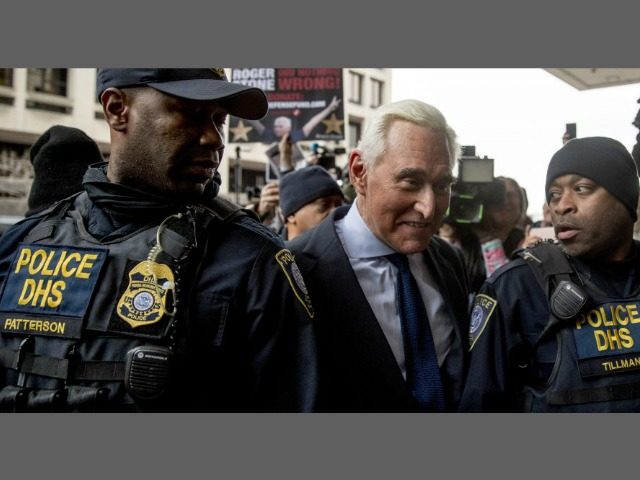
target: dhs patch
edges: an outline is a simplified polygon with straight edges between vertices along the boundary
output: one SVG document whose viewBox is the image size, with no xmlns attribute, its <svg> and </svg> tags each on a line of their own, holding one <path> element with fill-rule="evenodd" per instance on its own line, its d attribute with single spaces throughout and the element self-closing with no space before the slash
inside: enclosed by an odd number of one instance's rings
<svg viewBox="0 0 640 480">
<path fill-rule="evenodd" d="M 471 313 L 469 336 L 470 351 L 473 348 L 475 343 L 485 329 L 489 319 L 493 313 L 498 301 L 484 294 L 478 294 L 475 299 L 475 303 Z"/>
<path fill-rule="evenodd" d="M 285 275 L 296 297 L 304 307 L 310 318 L 314 318 L 314 313 L 313 306 L 301 273 L 295 261 L 293 254 L 288 249 L 282 249 L 275 256 L 275 258 Z"/>
<path fill-rule="evenodd" d="M 21 242 L 15 255 L 0 294 L 0 332 L 61 337 L 80 339 L 88 308 L 93 298 L 99 289 L 98 283 L 102 269 L 106 262 L 108 252 L 107 248 L 86 248 L 64 245 L 26 244 Z"/>
</svg>

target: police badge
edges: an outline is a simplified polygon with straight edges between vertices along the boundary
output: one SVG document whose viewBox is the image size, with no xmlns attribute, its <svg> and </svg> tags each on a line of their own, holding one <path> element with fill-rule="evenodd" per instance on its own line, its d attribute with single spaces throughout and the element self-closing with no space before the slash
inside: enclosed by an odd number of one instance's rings
<svg viewBox="0 0 640 480">
<path fill-rule="evenodd" d="M 166 265 L 147 260 L 137 264 L 128 274 L 129 282 L 124 292 L 119 299 L 116 310 L 118 316 L 126 322 L 133 328 L 156 323 L 166 315 L 174 316 L 173 306 L 175 282 L 172 270 Z M 171 305 L 171 312 L 167 308 L 167 304 Z"/>
</svg>

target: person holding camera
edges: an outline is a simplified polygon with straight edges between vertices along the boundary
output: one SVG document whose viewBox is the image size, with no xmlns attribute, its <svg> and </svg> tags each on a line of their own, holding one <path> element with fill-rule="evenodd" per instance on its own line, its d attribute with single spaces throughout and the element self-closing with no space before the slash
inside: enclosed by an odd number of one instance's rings
<svg viewBox="0 0 640 480">
<path fill-rule="evenodd" d="M 507 263 L 515 250 L 533 243 L 539 239 L 529 235 L 530 227 L 525 226 L 527 208 L 528 204 L 525 192 L 514 179 L 503 177 L 496 177 L 490 188 L 480 192 L 476 199 L 482 202 L 482 219 L 476 223 L 458 223 L 455 218 L 445 218 L 439 235 L 462 250 L 469 277 L 471 292 L 477 292 L 486 278 L 501 266 Z"/>
<path fill-rule="evenodd" d="M 280 186 L 278 180 L 271 180 L 256 192 L 255 199 L 249 202 L 244 208 L 254 211 L 258 216 L 261 222 L 271 230 L 279 234 L 284 227 L 284 220 L 278 209 L 280 202 Z M 285 133 L 281 137 L 277 147 L 279 161 L 278 174 L 278 178 L 282 178 L 288 174 L 294 171 L 293 158 L 293 149 L 294 143 L 291 141 L 289 133 Z"/>
<path fill-rule="evenodd" d="M 280 196 L 279 185 L 277 181 L 270 181 L 261 188 L 257 187 L 254 188 L 249 199 L 249 203 L 245 205 L 245 209 L 255 212 L 262 224 L 268 227 L 275 232 L 279 232 L 282 223 L 279 218 L 277 208 L 280 202 Z"/>
<path fill-rule="evenodd" d="M 640 326 L 640 244 L 632 239 L 639 193 L 639 181 L 636 165 L 626 148 L 616 140 L 604 137 L 586 137 L 571 140 L 553 155 L 547 170 L 545 192 L 559 245 L 551 242 L 541 242 L 520 252 L 516 258 L 493 274 L 483 285 L 476 297 L 470 320 L 471 361 L 460 409 L 464 411 L 500 412 L 611 412 L 640 411 Z"/>
<path fill-rule="evenodd" d="M 405 100 L 384 105 L 376 110 L 358 146 L 349 154 L 349 175 L 357 193 L 355 203 L 337 209 L 321 223 L 288 243 L 315 303 L 320 377 L 318 403 L 319 411 L 348 412 L 438 412 L 455 410 L 461 394 L 467 358 L 468 306 L 469 293 L 462 258 L 449 244 L 434 236 L 447 209 L 453 179 L 452 170 L 459 151 L 455 134 L 438 109 L 417 100 Z"/>
</svg>

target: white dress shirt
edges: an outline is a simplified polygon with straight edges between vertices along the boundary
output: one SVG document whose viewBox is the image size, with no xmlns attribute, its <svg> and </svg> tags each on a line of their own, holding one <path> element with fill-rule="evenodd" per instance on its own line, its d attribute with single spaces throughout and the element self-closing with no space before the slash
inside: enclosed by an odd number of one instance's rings
<svg viewBox="0 0 640 480">
<path fill-rule="evenodd" d="M 404 377 L 406 378 L 405 358 L 401 330 L 401 324 L 395 289 L 397 272 L 396 267 L 385 256 L 396 252 L 373 234 L 362 218 L 354 201 L 345 217 L 335 222 L 336 231 L 360 285 L 386 337 Z M 416 281 L 427 311 L 439 365 L 441 366 L 450 350 L 454 339 L 453 324 L 446 310 L 443 298 L 433 277 L 427 268 L 422 253 L 407 255 L 411 271 Z"/>
</svg>

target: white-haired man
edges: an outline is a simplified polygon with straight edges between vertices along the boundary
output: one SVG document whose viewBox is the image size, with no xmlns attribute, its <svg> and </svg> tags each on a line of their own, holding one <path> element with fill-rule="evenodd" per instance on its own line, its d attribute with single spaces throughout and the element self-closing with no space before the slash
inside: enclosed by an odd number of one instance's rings
<svg viewBox="0 0 640 480">
<path fill-rule="evenodd" d="M 449 245 L 435 237 L 449 203 L 452 172 L 458 150 L 455 134 L 437 108 L 415 100 L 406 100 L 382 106 L 376 112 L 356 149 L 349 154 L 349 171 L 357 196 L 353 206 L 339 208 L 318 226 L 289 243 L 311 294 L 315 298 L 320 373 L 319 410 L 356 412 L 448 411 L 454 409 L 460 397 L 466 363 L 468 286 L 461 259 Z"/>
</svg>

